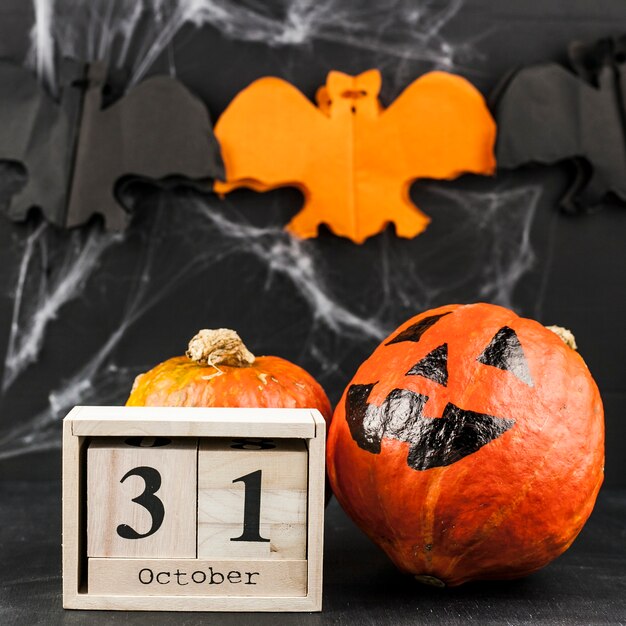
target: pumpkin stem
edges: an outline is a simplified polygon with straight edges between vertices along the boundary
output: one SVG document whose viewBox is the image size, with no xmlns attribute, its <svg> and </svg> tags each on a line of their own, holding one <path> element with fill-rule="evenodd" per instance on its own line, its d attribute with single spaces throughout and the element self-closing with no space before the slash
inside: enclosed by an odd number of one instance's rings
<svg viewBox="0 0 626 626">
<path fill-rule="evenodd" d="M 217 366 L 221 364 L 234 367 L 244 367 L 252 365 L 256 358 L 246 347 L 236 331 L 229 329 L 201 329 L 189 342 L 186 356 L 198 364 L 212 366 L 217 370 L 216 375 L 223 373 Z"/>
<path fill-rule="evenodd" d="M 565 328 L 558 326 L 551 325 L 553 326 L 546 326 L 546 328 L 554 333 L 568 345 L 571 349 L 577 350 L 577 346 L 575 338 L 572 332 Z"/>
</svg>

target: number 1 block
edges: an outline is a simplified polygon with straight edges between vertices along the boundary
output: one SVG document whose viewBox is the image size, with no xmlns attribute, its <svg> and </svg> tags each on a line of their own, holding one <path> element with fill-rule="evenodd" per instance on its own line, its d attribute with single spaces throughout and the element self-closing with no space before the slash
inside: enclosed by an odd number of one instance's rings
<svg viewBox="0 0 626 626">
<path fill-rule="evenodd" d="M 198 457 L 198 558 L 305 559 L 307 542 L 307 482 L 308 453 L 304 440 L 274 439 L 215 439 L 201 441 Z"/>
<path fill-rule="evenodd" d="M 87 556 L 92 557 L 110 557 L 183 558 L 196 556 L 197 440 L 160 437 L 95 438 L 87 449 Z"/>
</svg>

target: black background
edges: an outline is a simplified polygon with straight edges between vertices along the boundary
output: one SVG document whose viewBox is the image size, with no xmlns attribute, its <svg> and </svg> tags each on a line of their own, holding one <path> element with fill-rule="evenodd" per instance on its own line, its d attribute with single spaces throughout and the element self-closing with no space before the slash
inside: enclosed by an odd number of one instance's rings
<svg viewBox="0 0 626 626">
<path fill-rule="evenodd" d="M 238 190 L 223 203 L 210 195 L 161 192 L 149 186 L 137 186 L 128 200 L 136 208 L 128 232 L 108 240 L 97 221 L 70 234 L 44 226 L 35 214 L 26 224 L 13 224 L 0 214 L 0 358 L 9 348 L 19 274 L 29 240 L 35 242 L 15 337 L 28 339 L 37 313 L 50 303 L 54 286 L 76 267 L 85 267 L 84 251 L 103 244 L 104 250 L 48 320 L 33 360 L 0 395 L 0 476 L 44 479 L 59 472 L 59 422 L 73 404 L 122 404 L 136 374 L 170 356 L 182 353 L 189 338 L 201 327 L 235 327 L 255 354 L 280 354 L 302 365 L 318 378 L 335 403 L 355 370 L 384 335 L 413 314 L 441 303 L 484 300 L 502 303 L 546 324 L 560 324 L 574 330 L 581 352 L 599 384 L 606 409 L 607 442 L 606 485 L 626 485 L 625 425 L 622 408 L 626 397 L 624 304 L 626 209 L 609 203 L 593 215 L 571 217 L 558 212 L 558 199 L 567 187 L 569 168 L 564 164 L 499 173 L 496 179 L 465 177 L 453 182 L 420 181 L 413 186 L 412 197 L 433 220 L 427 232 L 412 241 L 398 240 L 391 228 L 359 247 L 324 230 L 319 239 L 299 244 L 280 231 L 303 201 L 298 191 L 288 189 L 262 194 Z M 387 106 L 411 80 L 450 57 L 453 70 L 467 77 L 486 95 L 504 73 L 521 64 L 565 59 L 568 41 L 615 35 L 626 30 L 626 10 L 621 0 L 504 3 L 493 0 L 468 0 L 443 21 L 441 30 L 422 41 L 418 37 L 428 20 L 456 6 L 455 2 L 381 2 L 359 9 L 359 4 L 330 0 L 317 5 L 333 15 L 298 43 L 279 45 L 268 36 L 249 40 L 256 21 L 242 20 L 234 6 L 243 6 L 275 25 L 287 22 L 292 4 L 222 3 L 233 14 L 225 21 L 183 25 L 146 74 L 172 72 L 205 102 L 214 121 L 238 91 L 259 76 L 270 74 L 287 78 L 311 98 L 330 68 L 354 73 L 378 66 L 383 74 L 382 100 Z M 0 57 L 25 62 L 34 15 L 29 4 L 13 0 L 0 5 Z M 158 28 L 148 13 L 138 27 L 124 72 L 115 75 L 121 91 L 141 55 L 141 42 Z M 59 14 L 84 35 L 85 5 L 80 4 Z M 427 16 L 413 26 L 405 21 L 411 9 Z M 10 190 L 11 173 L 3 172 L 0 183 L 4 197 Z M 346 322 L 336 315 L 340 306 L 355 317 Z M 312 262 L 314 279 L 305 266 Z M 230 25 L 243 24 L 243 33 Z"/>
</svg>

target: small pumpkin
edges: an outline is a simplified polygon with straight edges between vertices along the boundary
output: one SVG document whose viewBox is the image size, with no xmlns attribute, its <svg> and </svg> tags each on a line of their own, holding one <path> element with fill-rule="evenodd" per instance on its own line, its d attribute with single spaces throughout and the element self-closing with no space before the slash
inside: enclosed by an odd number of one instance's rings
<svg viewBox="0 0 626 626">
<path fill-rule="evenodd" d="M 369 537 L 383 548 L 397 566 L 424 583 L 453 586 L 475 579 L 508 579 L 526 575 L 546 565 L 569 547 L 590 515 L 603 478 L 604 444 L 603 409 L 598 389 L 582 358 L 563 332 L 520 317 L 503 307 L 482 304 L 443 306 L 414 317 L 389 336 L 359 368 L 336 409 L 330 429 L 327 452 L 327 467 L 332 488 L 341 505 Z"/>
<path fill-rule="evenodd" d="M 330 403 L 322 387 L 302 368 L 284 359 L 274 356 L 255 357 L 246 347 L 237 333 L 229 329 L 203 329 L 190 340 L 186 356 L 173 357 L 137 377 L 126 405 L 131 406 L 239 407 L 308 408 L 317 408 L 328 422 L 331 416 Z"/>
</svg>

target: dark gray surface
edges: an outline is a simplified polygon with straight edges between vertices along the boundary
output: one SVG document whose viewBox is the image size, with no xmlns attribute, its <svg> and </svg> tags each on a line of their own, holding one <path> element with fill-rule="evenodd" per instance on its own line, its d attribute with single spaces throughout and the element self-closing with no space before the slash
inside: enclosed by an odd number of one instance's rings
<svg viewBox="0 0 626 626">
<path fill-rule="evenodd" d="M 72 624 L 317 624 L 460 624 L 557 624 L 567 626 L 578 624 L 626 624 L 626 490 L 603 490 L 591 518 L 569 551 L 543 570 L 525 579 L 505 582 L 474 583 L 452 589 L 437 589 L 420 585 L 396 571 L 390 561 L 347 518 L 334 499 L 328 507 L 325 533 L 324 608 L 321 614 L 210 614 L 63 611 L 61 598 L 60 488 L 58 483 L 0 482 L 0 622 L 5 626 Z"/>
</svg>

